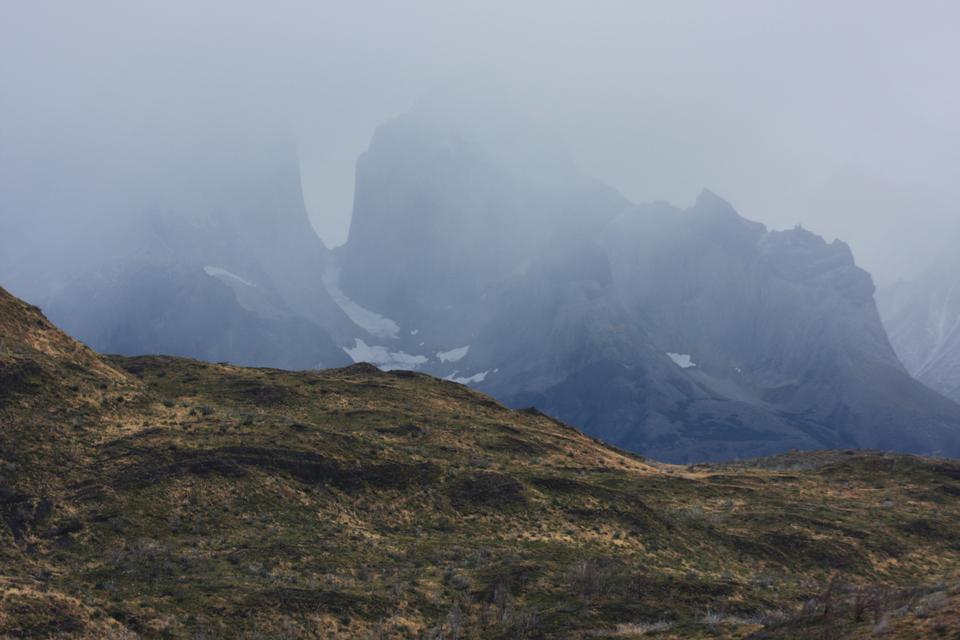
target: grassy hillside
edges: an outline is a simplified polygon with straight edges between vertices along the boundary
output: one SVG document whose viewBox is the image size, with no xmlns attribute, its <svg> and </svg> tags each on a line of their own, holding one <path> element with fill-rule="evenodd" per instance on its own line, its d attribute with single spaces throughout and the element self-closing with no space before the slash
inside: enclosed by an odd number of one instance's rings
<svg viewBox="0 0 960 640">
<path fill-rule="evenodd" d="M 461 385 L 407 372 L 385 373 L 364 364 L 330 371 L 294 373 L 162 357 L 101 357 L 60 333 L 35 310 L 0 289 L 0 637 L 162 638 L 761 638 L 960 637 L 960 463 L 853 451 L 798 454 L 729 465 L 668 466 L 616 451 L 536 411 L 512 411 Z"/>
</svg>

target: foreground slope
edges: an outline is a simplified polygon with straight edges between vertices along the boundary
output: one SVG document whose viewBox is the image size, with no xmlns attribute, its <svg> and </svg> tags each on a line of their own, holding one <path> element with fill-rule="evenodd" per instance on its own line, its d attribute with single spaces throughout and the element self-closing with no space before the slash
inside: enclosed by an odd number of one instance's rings
<svg viewBox="0 0 960 640">
<path fill-rule="evenodd" d="M 667 466 L 617 451 L 535 411 L 512 411 L 463 386 L 410 372 L 385 373 L 365 365 L 308 374 L 244 368 L 166 357 L 102 358 L 59 332 L 34 308 L 0 292 L 0 637 L 474 638 L 681 637 L 867 637 L 880 627 L 900 637 L 924 637 L 954 628 L 960 576 L 960 464 L 935 460 L 857 452 L 794 454 L 735 465 Z"/>
</svg>

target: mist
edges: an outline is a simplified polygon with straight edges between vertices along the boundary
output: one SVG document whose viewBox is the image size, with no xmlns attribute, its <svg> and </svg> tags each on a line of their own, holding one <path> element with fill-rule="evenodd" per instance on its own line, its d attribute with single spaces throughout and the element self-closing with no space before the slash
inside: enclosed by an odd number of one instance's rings
<svg viewBox="0 0 960 640">
<path fill-rule="evenodd" d="M 955 3 L 843 2 L 679 2 L 669 6 L 630 2 L 444 3 L 278 3 L 265 10 L 260 3 L 168 3 L 152 8 L 121 2 L 5 4 L 0 11 L 0 122 L 5 184 L 67 178 L 67 164 L 149 183 L 161 162 L 255 132 L 284 130 L 298 145 L 304 195 L 314 226 L 329 247 L 344 243 L 350 226 L 355 163 L 377 126 L 432 94 L 453 87 L 491 87 L 491 100 L 522 113 L 561 140 L 584 171 L 611 185 L 633 201 L 667 200 L 686 206 L 704 186 L 728 198 L 744 216 L 780 229 L 800 224 L 820 234 L 850 241 L 860 263 L 885 282 L 915 269 L 947 237 L 956 238 L 960 77 L 943 70 L 958 68 L 960 48 L 952 29 L 960 15 Z M 5 226 L 16 216 L 4 211 Z"/>
</svg>

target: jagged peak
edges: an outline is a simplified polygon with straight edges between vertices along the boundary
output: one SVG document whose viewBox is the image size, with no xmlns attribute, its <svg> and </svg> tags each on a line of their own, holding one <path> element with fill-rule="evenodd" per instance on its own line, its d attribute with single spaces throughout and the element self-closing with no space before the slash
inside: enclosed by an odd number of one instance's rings
<svg viewBox="0 0 960 640">
<path fill-rule="evenodd" d="M 794 250 L 802 250 L 826 253 L 836 256 L 842 256 L 853 265 L 854 261 L 852 249 L 847 243 L 839 239 L 835 239 L 829 242 L 822 236 L 808 229 L 801 224 L 797 224 L 791 229 L 769 231 L 766 244 L 770 247 L 790 247 Z"/>
<path fill-rule="evenodd" d="M 696 199 L 692 209 L 700 211 L 720 211 L 739 216 L 730 203 L 708 188 L 702 188 Z"/>
<path fill-rule="evenodd" d="M 757 232 L 762 233 L 766 231 L 766 226 L 761 223 L 746 219 L 726 200 L 707 188 L 703 188 L 697 197 L 693 205 L 686 210 L 690 214 L 701 220 L 705 220 L 736 223 L 748 227 Z"/>
<path fill-rule="evenodd" d="M 377 158 L 391 157 L 407 163 L 426 160 L 491 165 L 516 175 L 565 179 L 584 179 L 582 172 L 559 136 L 543 127 L 521 110 L 498 104 L 487 109 L 471 100 L 443 97 L 419 102 L 407 111 L 377 126 L 362 162 L 369 162 Z"/>
<path fill-rule="evenodd" d="M 763 237 L 767 230 L 766 225 L 746 219 L 737 212 L 729 202 L 708 189 L 704 188 L 698 196 L 694 204 L 684 211 L 684 216 L 691 229 L 697 234 L 706 234 L 714 241 L 732 248 L 737 251 L 746 251 Z"/>
</svg>

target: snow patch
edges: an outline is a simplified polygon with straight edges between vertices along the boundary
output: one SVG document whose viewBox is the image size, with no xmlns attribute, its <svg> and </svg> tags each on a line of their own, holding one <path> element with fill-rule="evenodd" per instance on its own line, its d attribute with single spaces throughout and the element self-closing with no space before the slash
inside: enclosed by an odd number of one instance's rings
<svg viewBox="0 0 960 640">
<path fill-rule="evenodd" d="M 692 356 L 688 354 L 682 354 L 669 352 L 665 354 L 678 366 L 683 369 L 686 369 L 698 366 L 692 361 Z"/>
<path fill-rule="evenodd" d="M 220 279 L 230 279 L 250 287 L 256 287 L 257 285 L 221 267 L 208 265 L 203 267 L 204 272 L 208 275 Z"/>
<path fill-rule="evenodd" d="M 484 381 L 489 372 L 490 371 L 485 371 L 466 377 L 457 377 L 458 371 L 455 371 L 444 379 L 463 384 L 470 384 Z"/>
<path fill-rule="evenodd" d="M 399 325 L 393 320 L 361 306 L 348 297 L 339 287 L 340 268 L 330 268 L 323 273 L 322 280 L 328 293 L 334 301 L 354 323 L 372 335 L 382 339 L 396 339 L 400 330 Z"/>
<path fill-rule="evenodd" d="M 384 370 L 406 369 L 414 370 L 429 360 L 426 356 L 409 354 L 402 351 L 390 351 L 387 347 L 379 345 L 367 345 L 362 339 L 356 338 L 354 348 L 342 348 L 354 362 L 367 362 L 375 365 Z"/>
<path fill-rule="evenodd" d="M 438 353 L 435 355 L 442 363 L 452 362 L 457 362 L 467 355 L 470 347 L 469 345 Z"/>
</svg>

